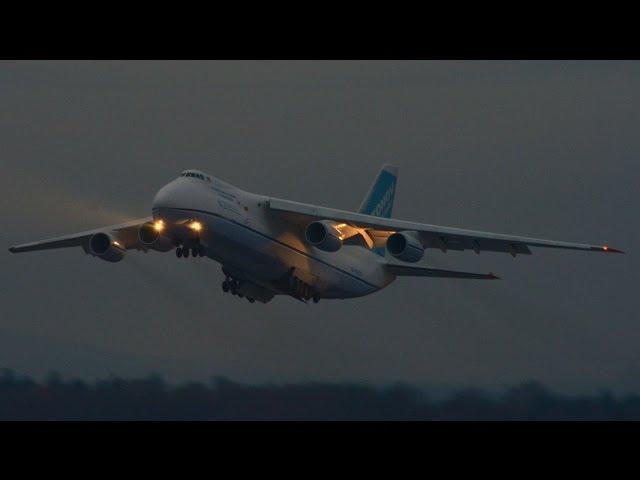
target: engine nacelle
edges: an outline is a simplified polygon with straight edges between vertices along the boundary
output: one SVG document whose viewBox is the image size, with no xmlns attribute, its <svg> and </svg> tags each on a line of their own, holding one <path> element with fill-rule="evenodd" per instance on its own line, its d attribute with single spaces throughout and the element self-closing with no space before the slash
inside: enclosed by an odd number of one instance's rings
<svg viewBox="0 0 640 480">
<path fill-rule="evenodd" d="M 138 239 L 140 243 L 148 249 L 152 249 L 157 251 L 164 252 L 171 250 L 174 246 L 168 237 L 161 235 L 160 231 L 157 227 L 157 223 L 143 223 L 138 230 Z"/>
<path fill-rule="evenodd" d="M 334 227 L 331 221 L 322 220 L 324 221 L 316 221 L 311 223 L 306 227 L 305 234 L 306 241 L 312 245 L 322 250 L 330 252 L 338 251 L 342 246 L 342 240 L 339 238 L 340 234 Z"/>
<path fill-rule="evenodd" d="M 126 253 L 126 249 L 111 235 L 103 232 L 95 233 L 90 239 L 89 244 L 89 253 L 103 260 L 111 262 L 117 262 L 123 259 Z"/>
<path fill-rule="evenodd" d="M 393 257 L 406 262 L 417 262 L 424 256 L 424 250 L 416 232 L 407 231 L 405 232 L 397 232 L 388 237 L 386 244 L 386 248 Z"/>
<path fill-rule="evenodd" d="M 150 223 L 144 223 L 139 227 L 138 234 L 139 242 L 148 247 L 154 244 L 158 239 L 161 233 L 154 226 L 154 224 Z"/>
</svg>

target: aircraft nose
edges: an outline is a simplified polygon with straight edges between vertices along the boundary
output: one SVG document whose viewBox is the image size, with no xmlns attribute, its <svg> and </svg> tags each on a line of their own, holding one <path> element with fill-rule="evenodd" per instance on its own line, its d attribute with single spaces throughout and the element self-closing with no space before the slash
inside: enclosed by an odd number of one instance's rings
<svg viewBox="0 0 640 480">
<path fill-rule="evenodd" d="M 164 186 L 158 190 L 156 194 L 153 199 L 152 206 L 153 209 L 160 208 L 168 206 L 170 198 L 170 194 L 168 190 L 168 186 Z"/>
<path fill-rule="evenodd" d="M 159 189 L 154 198 L 152 204 L 152 209 L 163 208 L 178 208 L 183 207 L 182 203 L 184 203 L 184 193 L 179 184 L 173 181 Z"/>
</svg>

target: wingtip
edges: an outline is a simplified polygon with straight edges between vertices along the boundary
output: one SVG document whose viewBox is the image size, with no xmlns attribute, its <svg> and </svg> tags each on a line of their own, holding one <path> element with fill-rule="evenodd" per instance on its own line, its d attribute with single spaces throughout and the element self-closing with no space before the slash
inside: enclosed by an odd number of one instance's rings
<svg viewBox="0 0 640 480">
<path fill-rule="evenodd" d="M 600 251 L 607 253 L 612 253 L 625 254 L 625 252 L 621 250 L 604 245 L 605 246 L 599 247 Z"/>
<path fill-rule="evenodd" d="M 14 253 L 16 253 L 17 250 L 16 247 L 12 246 L 8 248 L 9 252 Z"/>
<path fill-rule="evenodd" d="M 501 280 L 501 278 L 493 273 L 494 272 L 490 272 L 488 275 L 488 279 L 493 280 Z"/>
</svg>

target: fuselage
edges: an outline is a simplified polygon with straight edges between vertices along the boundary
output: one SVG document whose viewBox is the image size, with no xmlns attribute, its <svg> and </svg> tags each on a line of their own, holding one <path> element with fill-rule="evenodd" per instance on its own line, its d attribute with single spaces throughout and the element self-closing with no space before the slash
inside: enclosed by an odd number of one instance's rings
<svg viewBox="0 0 640 480">
<path fill-rule="evenodd" d="M 152 208 L 154 219 L 173 224 L 196 219 L 203 227 L 199 234 L 199 241 L 205 247 L 206 256 L 222 264 L 223 268 L 234 276 L 277 293 L 291 293 L 282 287 L 281 280 L 290 274 L 310 287 L 317 298 L 351 298 L 371 294 L 392 282 L 396 277 L 385 268 L 385 258 L 370 250 L 357 245 L 346 245 L 337 252 L 326 252 L 308 244 L 304 236 L 304 226 L 291 222 L 286 222 L 272 214 L 268 207 L 269 197 L 244 191 L 219 179 L 195 170 L 189 170 L 159 190 L 154 198 Z"/>
<path fill-rule="evenodd" d="M 269 302 L 276 294 L 287 295 L 305 302 L 311 299 L 315 302 L 322 298 L 352 298 L 371 294 L 385 287 L 397 277 L 449 278 L 483 280 L 498 280 L 495 274 L 432 268 L 422 262 L 427 248 L 442 250 L 507 253 L 513 257 L 531 254 L 531 247 L 610 253 L 624 253 L 610 246 L 561 241 L 442 226 L 396 219 L 391 216 L 396 188 L 398 167 L 383 164 L 357 211 L 342 210 L 250 193 L 197 170 L 186 170 L 156 193 L 152 206 L 152 216 L 90 230 L 8 247 L 12 253 L 73 247 L 81 247 L 86 254 L 113 263 L 122 261 L 129 250 L 168 252 L 173 250 L 177 258 L 208 257 L 220 263 L 225 277 L 221 285 L 223 291 L 252 302 Z"/>
</svg>

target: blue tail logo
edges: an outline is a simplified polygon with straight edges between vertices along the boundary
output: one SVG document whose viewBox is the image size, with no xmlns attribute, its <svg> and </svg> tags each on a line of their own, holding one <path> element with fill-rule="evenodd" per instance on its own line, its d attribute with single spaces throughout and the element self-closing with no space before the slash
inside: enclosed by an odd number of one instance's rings
<svg viewBox="0 0 640 480">
<path fill-rule="evenodd" d="M 389 165 L 384 165 L 378 174 L 367 195 L 363 201 L 358 211 L 360 213 L 379 217 L 390 218 L 392 213 L 393 204 L 397 180 L 397 167 Z"/>
<path fill-rule="evenodd" d="M 360 213 L 379 217 L 390 218 L 392 213 L 394 198 L 396 189 L 398 168 L 391 165 L 384 165 L 379 172 L 374 182 L 371 186 L 358 211 Z M 385 247 L 373 248 L 374 252 L 381 256 L 385 256 Z"/>
</svg>

